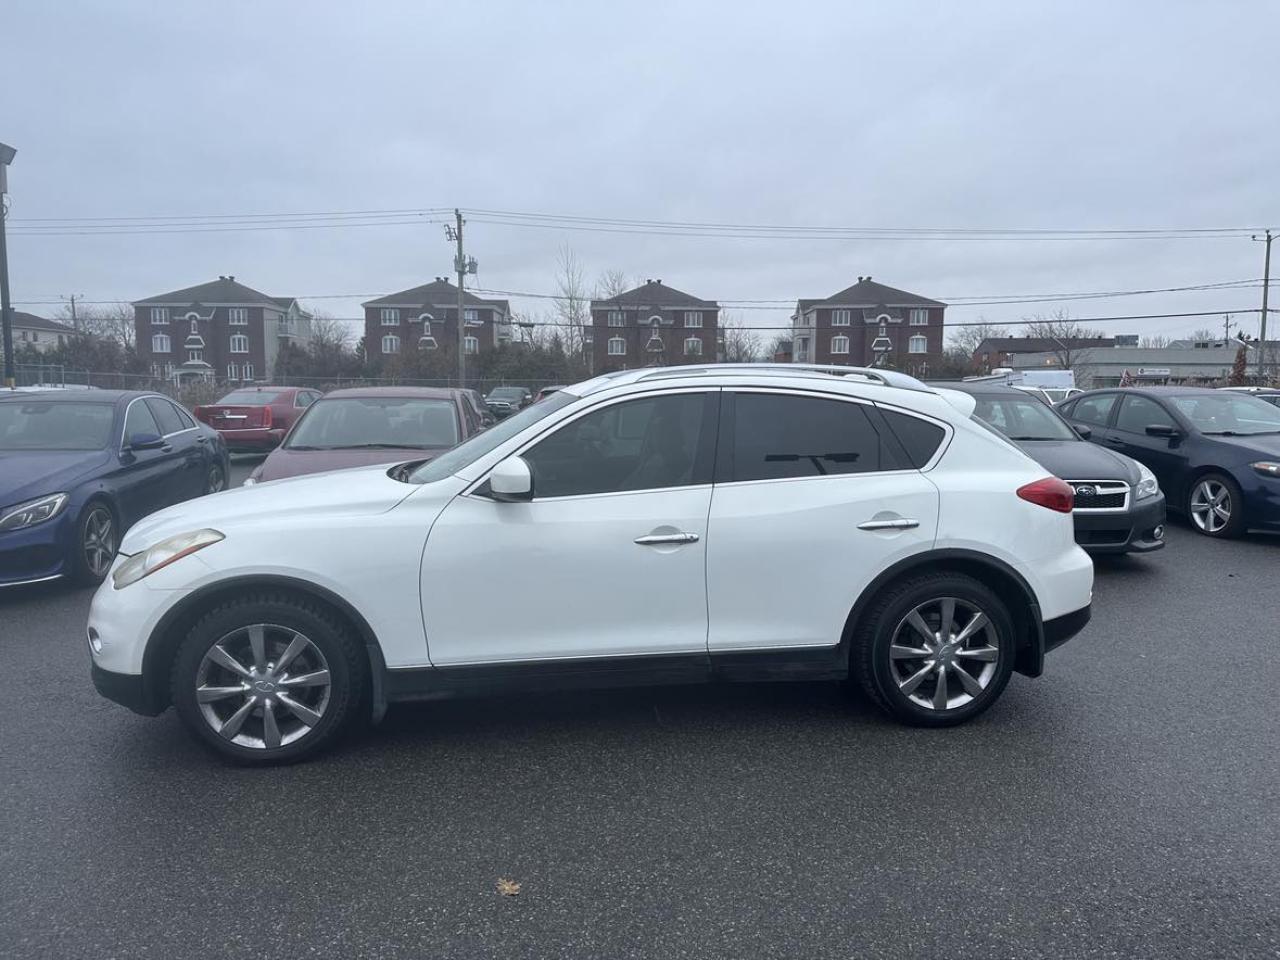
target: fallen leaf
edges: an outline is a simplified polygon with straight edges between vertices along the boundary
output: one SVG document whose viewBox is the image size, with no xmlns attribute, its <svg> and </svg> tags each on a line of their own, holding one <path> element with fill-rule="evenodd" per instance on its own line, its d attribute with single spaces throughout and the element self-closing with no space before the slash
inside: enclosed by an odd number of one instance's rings
<svg viewBox="0 0 1280 960">
<path fill-rule="evenodd" d="M 521 883 L 515 881 L 507 878 L 498 878 L 496 885 L 497 892 L 504 896 L 519 896 L 521 889 Z"/>
</svg>

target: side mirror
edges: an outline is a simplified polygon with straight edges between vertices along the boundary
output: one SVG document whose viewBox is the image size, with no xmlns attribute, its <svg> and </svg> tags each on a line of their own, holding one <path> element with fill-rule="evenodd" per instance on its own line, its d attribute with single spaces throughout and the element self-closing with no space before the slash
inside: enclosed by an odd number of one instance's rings
<svg viewBox="0 0 1280 960">
<path fill-rule="evenodd" d="M 489 480 L 490 492 L 494 499 L 503 502 L 518 502 L 531 500 L 533 496 L 533 478 L 528 464 L 522 457 L 512 456 L 496 465 L 490 474 Z"/>
<path fill-rule="evenodd" d="M 1145 427 L 1145 432 L 1148 436 L 1170 438 L 1174 438 L 1180 436 L 1180 432 L 1173 426 L 1166 424 L 1152 424 Z"/>
<path fill-rule="evenodd" d="M 164 446 L 165 442 L 161 436 L 149 433 L 137 433 L 130 436 L 126 447 L 131 450 L 143 450 L 158 449 Z"/>
<path fill-rule="evenodd" d="M 1079 437 L 1083 440 L 1089 440 L 1092 435 L 1092 429 L 1089 427 L 1082 424 L 1072 424 L 1073 428 Z"/>
</svg>

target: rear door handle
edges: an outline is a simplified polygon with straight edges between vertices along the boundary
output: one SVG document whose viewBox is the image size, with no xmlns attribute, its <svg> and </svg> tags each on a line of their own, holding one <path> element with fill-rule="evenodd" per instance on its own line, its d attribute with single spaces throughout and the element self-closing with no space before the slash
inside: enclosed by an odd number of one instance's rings
<svg viewBox="0 0 1280 960">
<path fill-rule="evenodd" d="M 633 542 L 640 545 L 685 544 L 697 542 L 700 538 L 696 533 L 676 533 L 674 534 L 654 534 L 638 537 Z"/>
<path fill-rule="evenodd" d="M 881 530 L 901 530 L 917 528 L 920 524 L 918 520 L 902 518 L 894 519 L 870 520 L 859 524 L 857 529 L 870 531 Z"/>
</svg>

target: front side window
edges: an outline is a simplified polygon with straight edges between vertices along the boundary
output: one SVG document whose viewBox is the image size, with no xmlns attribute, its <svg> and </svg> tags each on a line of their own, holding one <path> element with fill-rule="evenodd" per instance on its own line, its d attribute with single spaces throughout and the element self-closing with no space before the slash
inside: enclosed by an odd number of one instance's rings
<svg viewBox="0 0 1280 960">
<path fill-rule="evenodd" d="M 171 350 L 171 342 L 170 337 L 166 334 L 154 334 L 152 337 L 152 353 L 169 353 Z"/>
<path fill-rule="evenodd" d="M 1214 435 L 1248 435 L 1272 433 L 1280 433 L 1280 409 L 1263 399 L 1250 396 L 1216 394 L 1209 396 L 1204 395 L 1175 397 L 1172 402 L 1202 433 Z"/>
<path fill-rule="evenodd" d="M 702 327 L 702 314 L 697 311 L 686 311 L 684 314 L 684 326 L 687 328 L 698 328 Z"/>
<path fill-rule="evenodd" d="M 395 326 L 399 324 L 399 310 L 395 308 L 382 308 L 380 312 L 380 318 L 382 326 Z"/>
<path fill-rule="evenodd" d="M 918 354 L 922 354 L 927 353 L 928 345 L 926 336 L 918 335 L 909 338 L 908 345 L 909 353 Z"/>
<path fill-rule="evenodd" d="M 832 311 L 832 326 L 849 326 L 851 321 L 851 311 L 847 309 L 841 309 Z"/>
<path fill-rule="evenodd" d="M 1084 423 L 1102 426 L 1107 423 L 1117 398 L 1117 394 L 1106 394 L 1097 396 L 1082 398 L 1076 402 L 1069 412 L 1071 419 Z"/>
<path fill-rule="evenodd" d="M 831 352 L 834 354 L 848 354 L 850 350 L 850 337 L 841 335 L 832 338 L 831 345 Z"/>
<path fill-rule="evenodd" d="M 608 340 L 608 354 L 614 356 L 621 356 L 626 354 L 626 343 L 624 338 L 616 337 Z"/>
<path fill-rule="evenodd" d="M 160 307 L 153 307 L 150 312 L 152 324 L 168 324 L 169 320 L 169 313 L 168 308 Z"/>
<path fill-rule="evenodd" d="M 97 402 L 9 402 L 0 402 L 0 451 L 59 450 L 100 450 L 108 445 L 115 416 L 114 404 Z"/>
<path fill-rule="evenodd" d="M 230 353 L 249 353 L 249 339 L 247 335 L 241 334 L 235 334 L 230 337 Z"/>
<path fill-rule="evenodd" d="M 1137 395 L 1128 395 L 1123 397 L 1115 425 L 1116 429 L 1138 434 L 1144 434 L 1148 425 L 1176 427 L 1174 419 L 1160 404 L 1149 398 Z"/>
<path fill-rule="evenodd" d="M 382 352 L 385 354 L 391 354 L 399 352 L 400 341 L 398 336 L 392 335 L 387 335 L 382 338 Z"/>
<path fill-rule="evenodd" d="M 928 310 L 921 308 L 912 308 L 909 313 L 909 325 L 914 326 L 926 326 L 928 323 Z"/>
<path fill-rule="evenodd" d="M 980 396 L 975 399 L 973 417 L 994 428 L 1010 439 L 1017 441 L 1052 440 L 1074 440 L 1078 437 L 1057 414 L 1044 403 L 1031 397 Z"/>
<path fill-rule="evenodd" d="M 240 307 L 234 307 L 228 309 L 228 322 L 232 325 L 247 325 L 249 320 L 248 313 L 248 308 Z"/>
<path fill-rule="evenodd" d="M 710 457 L 699 457 L 701 435 L 717 395 L 709 393 L 687 393 L 643 398 L 617 403 L 587 414 L 564 426 L 523 454 L 533 476 L 534 498 L 603 494 L 680 486 L 710 482 Z"/>
<path fill-rule="evenodd" d="M 739 393 L 734 396 L 734 421 L 730 463 L 722 465 L 720 473 L 734 481 L 794 479 L 870 472 L 895 468 L 895 464 L 883 461 L 881 440 L 862 405 L 852 402 L 813 397 L 758 393 Z"/>
</svg>

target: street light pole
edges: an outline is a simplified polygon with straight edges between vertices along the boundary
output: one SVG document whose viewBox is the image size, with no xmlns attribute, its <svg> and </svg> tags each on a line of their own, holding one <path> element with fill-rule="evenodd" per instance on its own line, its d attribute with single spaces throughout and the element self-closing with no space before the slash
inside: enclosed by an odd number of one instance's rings
<svg viewBox="0 0 1280 960">
<path fill-rule="evenodd" d="M 7 195 L 7 169 L 16 154 L 16 150 L 0 142 L 0 328 L 2 328 L 2 343 L 4 355 L 4 387 L 11 389 L 16 386 L 16 376 L 14 359 L 12 330 L 13 322 L 8 272 L 6 233 L 7 207 L 4 202 Z"/>
</svg>

